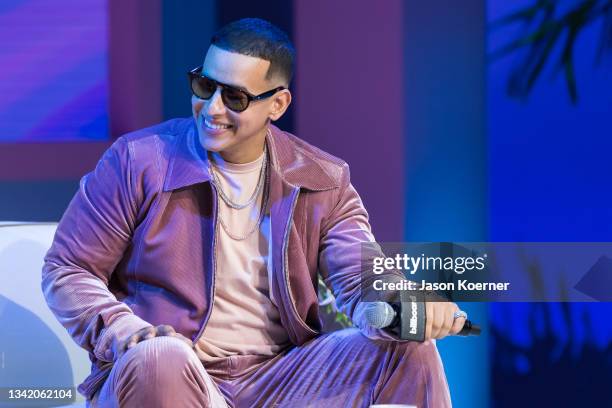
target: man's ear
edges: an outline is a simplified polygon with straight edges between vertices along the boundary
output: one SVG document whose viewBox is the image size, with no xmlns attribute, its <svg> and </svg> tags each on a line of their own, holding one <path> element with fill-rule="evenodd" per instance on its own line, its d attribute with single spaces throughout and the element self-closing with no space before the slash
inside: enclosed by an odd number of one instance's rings
<svg viewBox="0 0 612 408">
<path fill-rule="evenodd" d="M 281 118 L 287 109 L 290 104 L 292 100 L 292 96 L 289 90 L 285 89 L 276 93 L 273 97 L 271 113 L 270 113 L 269 117 L 271 121 L 275 121 Z"/>
</svg>

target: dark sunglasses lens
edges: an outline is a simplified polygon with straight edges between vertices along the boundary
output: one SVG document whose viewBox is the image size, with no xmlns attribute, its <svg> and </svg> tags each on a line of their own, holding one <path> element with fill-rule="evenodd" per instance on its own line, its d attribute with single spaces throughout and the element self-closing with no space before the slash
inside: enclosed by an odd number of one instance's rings
<svg viewBox="0 0 612 408">
<path fill-rule="evenodd" d="M 234 111 L 239 112 L 243 111 L 247 108 L 249 103 L 248 96 L 243 92 L 239 90 L 235 89 L 228 88 L 224 88 L 221 95 L 224 103 L 228 108 Z"/>
<path fill-rule="evenodd" d="M 198 76 L 193 78 L 191 84 L 192 88 L 192 92 L 198 97 L 202 99 L 209 99 L 214 94 L 217 85 L 211 80 L 205 77 Z"/>
</svg>

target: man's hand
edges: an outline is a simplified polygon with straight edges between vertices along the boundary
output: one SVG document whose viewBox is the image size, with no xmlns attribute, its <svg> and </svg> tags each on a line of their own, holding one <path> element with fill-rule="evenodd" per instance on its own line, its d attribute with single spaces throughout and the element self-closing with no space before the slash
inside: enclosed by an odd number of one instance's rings
<svg viewBox="0 0 612 408">
<path fill-rule="evenodd" d="M 172 326 L 168 325 L 159 325 L 144 328 L 136 332 L 118 344 L 115 351 L 115 361 L 122 357 L 125 352 L 140 342 L 156 337 L 167 336 L 175 337 L 185 342 L 192 350 L 194 346 L 192 341 L 181 334 L 176 332 Z M 112 351 L 108 349 L 107 353 L 112 353 Z"/>
<path fill-rule="evenodd" d="M 426 325 L 425 340 L 436 339 L 441 339 L 449 335 L 457 334 L 462 329 L 466 319 L 463 317 L 454 318 L 454 313 L 460 310 L 455 303 L 449 302 L 426 302 Z"/>
</svg>

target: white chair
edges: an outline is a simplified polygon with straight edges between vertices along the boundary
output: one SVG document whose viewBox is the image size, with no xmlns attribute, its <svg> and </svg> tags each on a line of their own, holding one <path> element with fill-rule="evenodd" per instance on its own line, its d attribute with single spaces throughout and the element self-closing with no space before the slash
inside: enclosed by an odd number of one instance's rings
<svg viewBox="0 0 612 408">
<path fill-rule="evenodd" d="M 33 388 L 72 387 L 77 399 L 70 407 L 85 407 L 85 398 L 76 392 L 76 387 L 90 373 L 90 363 L 86 352 L 73 341 L 48 308 L 41 290 L 41 273 L 44 256 L 51 244 L 57 223 L 30 223 L 0 222 L 0 387 Z M 9 405 L 2 405 L 8 401 L 0 402 L 0 407 Z"/>
</svg>

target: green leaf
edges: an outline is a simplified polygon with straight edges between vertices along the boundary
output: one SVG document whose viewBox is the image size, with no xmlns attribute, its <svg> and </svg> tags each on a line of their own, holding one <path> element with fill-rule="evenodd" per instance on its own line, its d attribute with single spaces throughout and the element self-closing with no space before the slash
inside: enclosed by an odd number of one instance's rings
<svg viewBox="0 0 612 408">
<path fill-rule="evenodd" d="M 527 27 L 519 37 L 491 53 L 489 57 L 493 60 L 511 53 L 525 47 L 529 47 L 528 53 L 519 65 L 512 73 L 508 80 L 508 93 L 512 96 L 526 97 L 530 93 L 550 58 L 551 53 L 563 33 L 567 32 L 566 38 L 558 68 L 563 70 L 566 84 L 572 102 L 577 104 L 578 94 L 573 58 L 573 51 L 577 37 L 584 29 L 595 21 L 603 19 L 602 30 L 597 57 L 600 61 L 604 52 L 612 52 L 612 0 L 584 0 L 576 2 L 574 7 L 560 17 L 555 17 L 555 10 L 556 2 L 551 0 L 540 0 L 529 6 L 512 13 L 493 23 L 490 27 L 494 29 L 502 26 L 520 21 L 531 23 L 541 15 L 541 20 L 535 28 Z"/>
<path fill-rule="evenodd" d="M 578 95 L 575 76 L 573 60 L 573 49 L 577 32 L 573 29 L 568 35 L 565 47 L 562 55 L 562 62 L 564 69 L 566 83 L 571 100 L 573 104 L 576 104 L 578 100 Z"/>
</svg>

